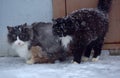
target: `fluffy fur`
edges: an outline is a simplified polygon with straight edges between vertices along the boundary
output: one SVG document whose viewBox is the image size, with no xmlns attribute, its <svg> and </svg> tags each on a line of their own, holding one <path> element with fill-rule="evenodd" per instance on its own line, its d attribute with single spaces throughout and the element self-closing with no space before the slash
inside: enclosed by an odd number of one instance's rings
<svg viewBox="0 0 120 78">
<path fill-rule="evenodd" d="M 35 51 L 35 48 L 37 48 L 39 53 L 37 54 L 41 54 L 42 57 L 38 56 L 38 58 L 36 59 L 32 58 L 35 60 L 35 63 L 48 63 L 52 62 L 51 63 L 55 62 L 55 60 L 57 60 L 64 61 L 67 57 L 68 53 L 64 51 L 66 50 L 63 49 L 63 46 L 61 46 L 61 42 L 59 37 L 53 35 L 52 28 L 53 24 L 51 23 L 47 23 L 39 22 L 37 23 L 33 23 L 32 25 L 33 33 L 33 35 L 34 33 L 33 38 L 31 42 L 31 46 L 34 47 L 30 50 L 32 50 L 32 53 L 36 53 L 38 51 Z M 41 47 L 41 51 L 40 49 Z M 69 40 L 68 41 L 69 43 Z"/>
<path fill-rule="evenodd" d="M 55 36 L 62 37 L 71 36 L 73 40 L 72 39 L 73 43 L 73 45 L 72 43 L 73 47 L 72 50 L 74 58 L 73 60 L 78 63 L 82 62 L 81 61 L 81 56 L 84 54 L 85 57 L 89 57 L 92 49 L 94 50 L 93 58 L 95 59 L 96 58 L 100 55 L 102 47 L 104 40 L 104 38 L 108 30 L 108 15 L 107 13 L 109 12 L 112 1 L 113 0 L 99 0 L 98 7 L 96 8 L 85 8 L 77 10 L 73 12 L 67 16 L 62 18 L 58 18 L 54 20 L 53 21 L 53 32 Z"/>
<path fill-rule="evenodd" d="M 62 46 L 61 47 L 61 43 L 62 43 L 60 38 L 53 35 L 52 28 L 53 24 L 52 23 L 48 23 L 38 22 L 39 23 L 34 23 L 31 25 L 30 26 L 26 24 L 15 26 L 13 27 L 9 26 L 7 27 L 8 31 L 8 41 L 12 47 L 17 53 L 18 55 L 26 60 L 26 63 L 30 64 L 39 63 L 53 63 L 57 60 L 64 61 L 70 53 L 66 52 L 63 47 L 64 46 L 68 47 L 68 43 L 72 40 L 71 37 L 68 36 L 66 37 L 70 39 L 67 39 L 65 38 L 61 40 L 65 40 L 66 43 Z"/>
<path fill-rule="evenodd" d="M 32 46 L 30 50 L 32 53 L 31 59 L 28 61 L 26 62 L 29 64 L 42 63 L 54 63 L 56 59 L 54 58 L 49 58 L 47 54 L 47 53 L 42 50 L 42 47 L 38 46 Z"/>
<path fill-rule="evenodd" d="M 60 37 L 61 42 L 61 46 L 65 47 L 64 48 L 65 51 L 69 46 L 70 42 L 72 41 L 72 37 L 70 36 L 66 36 L 64 37 Z"/>
<path fill-rule="evenodd" d="M 7 26 L 8 31 L 8 35 L 7 38 L 8 36 L 8 41 L 12 48 L 16 51 L 18 55 L 26 60 L 27 60 L 31 57 L 31 53 L 29 51 L 30 41 L 32 38 L 32 34 L 30 33 L 32 33 L 31 29 L 26 25 L 28 24 L 22 24 L 24 25 L 13 26 L 15 27 Z"/>
</svg>

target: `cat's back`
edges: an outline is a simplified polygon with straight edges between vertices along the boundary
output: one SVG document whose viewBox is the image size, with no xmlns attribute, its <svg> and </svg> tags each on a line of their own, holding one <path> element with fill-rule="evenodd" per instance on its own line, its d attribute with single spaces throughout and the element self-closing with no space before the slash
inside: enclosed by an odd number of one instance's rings
<svg viewBox="0 0 120 78">
<path fill-rule="evenodd" d="M 41 32 L 46 32 L 47 34 L 47 31 L 50 31 L 52 27 L 52 23 L 49 23 L 40 22 L 36 23 L 33 23 L 32 26 L 33 31 L 36 31 L 40 33 Z"/>
<path fill-rule="evenodd" d="M 37 41 L 37 43 L 40 43 L 43 48 L 48 52 L 53 52 L 58 49 L 59 49 L 60 46 L 57 40 L 57 37 L 54 36 L 52 30 L 52 25 L 53 27 L 52 23 L 46 23 L 41 22 L 33 24 L 32 23 L 33 28 L 32 26 L 34 35 L 34 41 Z"/>
<path fill-rule="evenodd" d="M 85 20 L 89 20 L 87 21 L 92 20 L 94 19 L 95 20 L 99 19 L 97 20 L 101 21 L 99 20 L 103 21 L 101 20 L 107 21 L 108 19 L 108 15 L 104 13 L 96 8 L 82 8 L 84 9 L 80 9 L 73 11 L 70 15 L 69 13 L 68 18 L 74 19 Z"/>
<path fill-rule="evenodd" d="M 96 8 L 82 8 L 84 9 L 79 9 L 71 13 L 67 18 L 72 19 L 74 21 L 74 25 L 77 27 L 78 27 L 83 30 L 89 32 L 87 31 L 92 31 L 96 32 L 99 34 L 101 33 L 99 33 L 98 32 L 104 33 L 104 32 L 108 31 L 108 14 L 106 14 Z"/>
</svg>

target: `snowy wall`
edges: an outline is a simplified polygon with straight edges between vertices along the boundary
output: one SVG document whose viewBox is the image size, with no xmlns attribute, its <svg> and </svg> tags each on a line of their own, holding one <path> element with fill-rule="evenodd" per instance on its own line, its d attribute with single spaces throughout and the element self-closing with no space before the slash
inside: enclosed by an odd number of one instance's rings
<svg viewBox="0 0 120 78">
<path fill-rule="evenodd" d="M 6 25 L 7 26 L 13 26 L 25 23 L 26 21 L 29 25 L 30 24 L 34 22 L 42 21 L 46 22 L 50 22 L 52 18 L 52 0 L 0 0 L 0 56 L 2 56 L 15 55 L 14 51 L 11 50 L 7 42 L 7 37 L 6 39 L 7 33 Z"/>
</svg>

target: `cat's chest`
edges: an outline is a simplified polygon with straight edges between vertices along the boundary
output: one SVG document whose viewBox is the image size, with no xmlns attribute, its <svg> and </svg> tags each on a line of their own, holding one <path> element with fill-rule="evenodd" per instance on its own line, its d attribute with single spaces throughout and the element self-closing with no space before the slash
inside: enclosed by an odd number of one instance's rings
<svg viewBox="0 0 120 78">
<path fill-rule="evenodd" d="M 71 41 L 72 41 L 72 37 L 70 36 L 65 36 L 67 37 L 62 37 L 60 38 L 62 45 L 63 46 L 65 47 L 63 48 L 67 48 Z"/>
<path fill-rule="evenodd" d="M 28 45 L 29 47 L 28 43 L 26 43 L 23 45 L 22 46 L 18 46 L 13 43 L 12 46 L 12 47 L 20 57 L 25 58 L 23 59 L 28 59 L 30 55 L 30 53 L 28 49 Z"/>
</svg>

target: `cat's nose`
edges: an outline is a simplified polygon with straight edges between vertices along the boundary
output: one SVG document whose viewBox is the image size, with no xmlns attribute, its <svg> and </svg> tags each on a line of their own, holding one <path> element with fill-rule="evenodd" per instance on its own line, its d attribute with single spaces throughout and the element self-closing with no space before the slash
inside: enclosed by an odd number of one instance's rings
<svg viewBox="0 0 120 78">
<path fill-rule="evenodd" d="M 23 44 L 19 42 L 18 45 L 22 46 Z"/>
<path fill-rule="evenodd" d="M 18 43 L 19 46 L 21 43 Z"/>
</svg>

